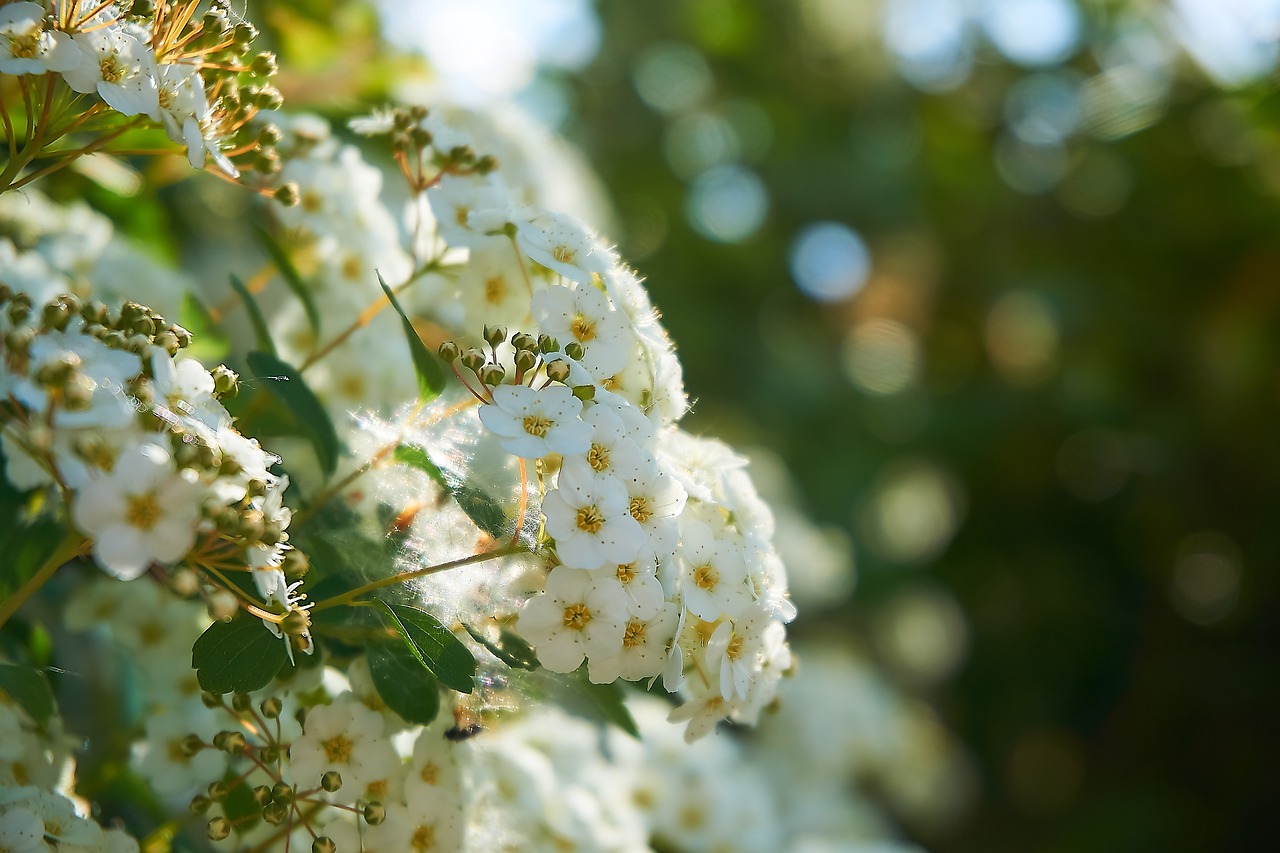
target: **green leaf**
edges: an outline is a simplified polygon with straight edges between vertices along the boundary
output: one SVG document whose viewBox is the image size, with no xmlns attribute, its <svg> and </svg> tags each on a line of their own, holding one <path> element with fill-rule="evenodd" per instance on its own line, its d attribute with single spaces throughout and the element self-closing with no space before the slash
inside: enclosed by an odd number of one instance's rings
<svg viewBox="0 0 1280 853">
<path fill-rule="evenodd" d="M 481 490 L 462 481 L 458 477 L 447 474 L 431 460 L 425 449 L 408 445 L 399 445 L 393 454 L 396 461 L 409 465 L 425 472 L 450 493 L 459 506 L 482 531 L 496 539 L 502 538 L 507 532 L 507 515 L 499 503 Z"/>
<path fill-rule="evenodd" d="M 379 282 L 390 303 L 400 317 L 409 346 L 419 387 L 419 400 L 425 403 L 437 397 L 444 388 L 445 380 L 443 369 L 425 345 L 391 289 L 378 272 Z"/>
<path fill-rule="evenodd" d="M 256 300 L 237 276 L 231 274 L 229 282 L 244 304 L 254 330 L 258 349 L 271 354 L 275 356 L 276 351 L 266 320 Z"/>
<path fill-rule="evenodd" d="M 429 670 L 444 685 L 462 693 L 472 693 L 477 664 L 469 649 L 453 633 L 427 612 L 405 605 L 376 600 L 376 604 L 382 608 L 386 623 L 399 633 L 408 648 L 423 667 Z"/>
<path fill-rule="evenodd" d="M 440 702 L 438 682 L 406 644 L 381 642 L 368 646 L 368 663 L 374 684 L 387 706 L 409 722 L 424 725 L 431 723 L 438 714 Z"/>
<path fill-rule="evenodd" d="M 288 653 L 283 640 L 273 635 L 260 619 L 248 614 L 242 613 L 229 622 L 215 621 L 196 641 L 192 650 L 192 666 L 196 669 L 199 686 L 204 690 L 220 694 L 232 692 L 251 692 L 266 686 L 287 663 Z"/>
<path fill-rule="evenodd" d="M 9 664 L 0 664 L 0 689 L 29 714 L 39 725 L 44 726 L 55 712 L 55 703 L 52 691 L 46 678 L 40 671 L 32 667 Z"/>
<path fill-rule="evenodd" d="M 311 288 L 305 283 L 289 255 L 268 232 L 260 227 L 255 227 L 255 233 L 264 249 L 270 257 L 288 286 L 301 302 L 305 311 L 311 331 L 318 337 L 320 332 L 320 316 L 312 295 Z"/>
<path fill-rule="evenodd" d="M 589 699 L 605 720 L 615 725 L 635 738 L 640 739 L 639 729 L 624 701 L 624 695 L 621 683 L 617 681 L 607 684 L 594 684 L 580 673 L 573 681 L 578 691 Z"/>
<path fill-rule="evenodd" d="M 295 369 L 272 354 L 264 352 L 250 352 L 247 357 L 248 364 L 253 373 L 262 383 L 262 388 L 281 402 L 292 413 L 303 428 L 315 449 L 322 468 L 328 476 L 336 469 L 340 448 L 338 436 L 326 409 Z"/>
<path fill-rule="evenodd" d="M 498 642 L 490 641 L 481 630 L 463 622 L 464 629 L 479 643 L 505 664 L 512 667 L 536 671 L 540 666 L 533 648 L 520 636 L 504 628 L 500 629 Z"/>
<path fill-rule="evenodd" d="M 192 334 L 192 343 L 184 352 L 188 356 L 201 361 L 207 364 L 221 362 L 230 351 L 230 344 L 217 321 L 208 308 L 193 295 L 188 293 L 183 296 L 178 313 L 178 323 Z"/>
<path fill-rule="evenodd" d="M 242 834 L 257 825 L 261 818 L 262 806 L 257 803 L 246 780 L 241 779 L 230 790 L 222 803 L 224 816 L 234 825 L 238 834 Z M 234 774 L 229 773 L 223 781 L 233 781 L 238 777 Z"/>
</svg>

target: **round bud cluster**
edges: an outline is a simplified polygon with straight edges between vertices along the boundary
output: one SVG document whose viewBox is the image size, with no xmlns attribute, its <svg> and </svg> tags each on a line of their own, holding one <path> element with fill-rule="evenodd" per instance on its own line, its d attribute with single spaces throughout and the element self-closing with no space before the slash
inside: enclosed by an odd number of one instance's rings
<svg viewBox="0 0 1280 853">
<path fill-rule="evenodd" d="M 445 341 L 438 350 L 439 355 L 482 402 L 489 402 L 488 394 L 492 388 L 506 383 L 509 376 L 511 385 L 545 385 L 551 383 L 569 384 L 572 360 L 582 359 L 583 346 L 574 340 L 562 348 L 556 339 L 546 334 L 535 336 L 525 332 L 510 333 L 506 327 L 485 325 L 481 334 L 487 346 L 462 348 L 455 341 Z M 591 400 L 596 389 L 592 384 L 572 386 L 572 394 L 582 400 Z M 479 383 L 479 389 L 474 387 L 459 373 L 459 366 L 472 374 Z"/>
</svg>

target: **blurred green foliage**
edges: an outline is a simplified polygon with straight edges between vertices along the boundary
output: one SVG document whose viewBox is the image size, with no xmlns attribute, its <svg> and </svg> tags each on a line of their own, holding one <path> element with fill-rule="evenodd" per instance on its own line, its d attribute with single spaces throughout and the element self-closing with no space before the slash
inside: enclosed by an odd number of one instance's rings
<svg viewBox="0 0 1280 853">
<path fill-rule="evenodd" d="M 1276 93 L 1272 80 L 1226 94 L 1189 67 L 1175 80 L 1158 122 L 1116 139 L 1081 132 L 1066 142 L 1066 177 L 1037 193 L 1014 190 L 998 166 L 1007 131 L 1000 99 L 1024 73 L 987 49 L 963 85 L 942 94 L 921 93 L 896 76 L 869 36 L 846 51 L 824 49 L 801 14 L 815 3 L 695 2 L 601 3 L 605 42 L 593 69 L 571 82 L 579 108 L 572 125 L 613 195 L 623 222 L 620 251 L 641 269 L 677 343 L 696 404 L 690 428 L 774 449 L 786 459 L 814 516 L 848 528 L 857 546 L 859 586 L 854 600 L 795 633 L 844 627 L 875 643 L 878 615 L 908 589 L 942 587 L 957 598 L 967 623 L 968 653 L 956 674 L 920 685 L 972 752 L 981 780 L 976 806 L 954 826 L 907 826 L 935 851 L 1265 850 L 1278 841 L 1272 761 L 1280 742 L 1268 721 L 1280 701 L 1276 614 L 1280 495 L 1280 339 Z M 702 237 L 685 212 L 689 181 L 674 170 L 673 122 L 638 96 L 634 76 L 657 44 L 691 46 L 707 61 L 713 85 L 693 109 L 712 112 L 746 102 L 766 115 L 770 139 L 743 160 L 760 176 L 770 201 L 762 227 L 739 242 L 724 244 Z M 850 225 L 871 248 L 872 277 L 855 297 L 823 305 L 795 287 L 787 262 L 796 233 L 818 219 Z M 866 369 L 891 369 L 912 347 L 862 355 L 863 388 L 850 375 L 851 337 L 888 323 L 919 350 L 913 379 L 890 393 L 867 388 Z M 956 523 L 931 549 L 919 540 L 939 532 L 938 495 Z M 886 505 L 885 477 L 900 485 L 898 510 Z M 1082 76 L 1099 70 L 1084 51 L 1071 63 Z M 1110 19 L 1098 14 L 1091 31 L 1102 40 Z"/>
</svg>

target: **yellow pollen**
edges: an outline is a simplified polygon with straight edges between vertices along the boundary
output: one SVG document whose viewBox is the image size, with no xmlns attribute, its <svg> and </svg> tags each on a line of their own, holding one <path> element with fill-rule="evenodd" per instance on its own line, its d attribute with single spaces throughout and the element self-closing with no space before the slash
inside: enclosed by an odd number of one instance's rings
<svg viewBox="0 0 1280 853">
<path fill-rule="evenodd" d="M 423 767 L 420 773 L 420 777 L 423 782 L 429 785 L 438 785 L 440 768 L 432 762 L 427 762 Z"/>
<path fill-rule="evenodd" d="M 371 782 L 367 787 L 367 792 L 371 798 L 379 800 L 384 799 L 389 789 L 389 782 L 385 779 Z"/>
<path fill-rule="evenodd" d="M 571 322 L 569 327 L 576 340 L 581 343 L 588 343 L 596 337 L 596 324 L 582 314 L 577 314 Z"/>
<path fill-rule="evenodd" d="M 564 245 L 557 245 L 552 250 L 551 255 L 557 261 L 563 263 L 572 263 L 576 256 L 575 251 Z"/>
<path fill-rule="evenodd" d="M 698 636 L 700 643 L 704 646 L 708 643 L 716 628 L 721 623 L 718 621 L 706 621 L 697 619 L 692 626 L 694 633 Z"/>
<path fill-rule="evenodd" d="M 526 415 L 522 422 L 524 430 L 529 434 L 541 438 L 545 436 L 552 424 L 550 420 L 544 416 L 540 415 Z"/>
<path fill-rule="evenodd" d="M 644 644 L 647 625 L 639 620 L 632 620 L 628 624 L 625 630 L 623 641 L 624 648 L 632 648 Z"/>
<path fill-rule="evenodd" d="M 696 586 L 707 591 L 714 590 L 718 584 L 719 580 L 718 572 L 709 564 L 705 564 L 696 568 L 693 573 L 693 580 Z"/>
<path fill-rule="evenodd" d="M 125 76 L 124 69 L 117 60 L 117 56 L 113 53 L 102 58 L 100 62 L 100 72 L 104 82 L 111 84 L 117 83 Z"/>
<path fill-rule="evenodd" d="M 412 837 L 410 844 L 415 850 L 422 851 L 429 851 L 435 849 L 435 844 L 434 827 L 428 825 L 417 827 Z"/>
<path fill-rule="evenodd" d="M 564 627 L 580 631 L 584 629 L 591 620 L 592 616 L 585 604 L 581 603 L 576 603 L 568 606 L 564 609 L 563 618 L 563 623 Z"/>
<path fill-rule="evenodd" d="M 166 110 L 173 105 L 175 98 L 175 93 L 168 88 L 162 87 L 157 90 L 158 103 L 159 107 Z"/>
<path fill-rule="evenodd" d="M 653 513 L 649 506 L 646 498 L 642 496 L 630 499 L 629 511 L 632 517 L 637 521 L 642 524 L 646 523 L 652 517 Z"/>
<path fill-rule="evenodd" d="M 490 304 L 497 304 L 501 302 L 506 295 L 507 289 L 505 280 L 500 276 L 495 276 L 488 279 L 484 282 L 484 296 L 486 301 Z"/>
<path fill-rule="evenodd" d="M 604 520 L 602 515 L 594 504 L 578 510 L 576 519 L 578 528 L 593 534 L 597 533 L 603 525 Z"/>
<path fill-rule="evenodd" d="M 39 40 L 39 30 L 33 30 L 23 34 L 7 34 L 7 39 L 11 55 L 18 59 L 30 59 L 36 56 Z"/>
<path fill-rule="evenodd" d="M 183 749 L 182 738 L 168 741 L 168 757 L 171 762 L 179 764 L 186 764 L 190 762 L 190 757 L 186 755 Z"/>
<path fill-rule="evenodd" d="M 339 734 L 328 740 L 322 742 L 328 762 L 332 764 L 346 764 L 350 760 L 354 745 L 346 736 Z"/>
<path fill-rule="evenodd" d="M 159 522 L 162 515 L 162 510 L 159 503 L 152 493 L 129 498 L 125 511 L 125 519 L 129 526 L 143 530 L 149 530 Z"/>
<path fill-rule="evenodd" d="M 726 649 L 726 655 L 730 661 L 734 661 L 738 660 L 742 654 L 744 642 L 742 636 L 734 634 Z"/>
<path fill-rule="evenodd" d="M 301 193 L 300 201 L 300 205 L 303 210 L 309 213 L 319 213 L 323 208 L 323 197 L 318 193 L 312 190 L 306 190 Z"/>
<path fill-rule="evenodd" d="M 622 387 L 621 374 L 617 374 L 602 381 L 602 385 L 606 390 L 615 391 Z"/>
<path fill-rule="evenodd" d="M 609 465 L 609 449 L 593 443 L 587 455 L 587 460 L 593 470 L 597 472 L 603 472 Z"/>
<path fill-rule="evenodd" d="M 620 583 L 624 585 L 629 584 L 638 574 L 634 563 L 630 564 L 618 564 L 616 575 Z"/>
<path fill-rule="evenodd" d="M 358 279 L 363 271 L 362 259 L 357 255 L 350 255 L 345 258 L 341 266 L 341 273 L 343 277 L 349 280 L 354 280 Z"/>
<path fill-rule="evenodd" d="M 168 636 L 164 626 L 156 622 L 143 623 L 139 632 L 139 638 L 142 644 L 148 647 L 157 645 Z"/>
<path fill-rule="evenodd" d="M 470 209 L 466 207 L 460 206 L 455 209 L 455 223 L 461 227 L 466 227 L 467 225 Z"/>
</svg>

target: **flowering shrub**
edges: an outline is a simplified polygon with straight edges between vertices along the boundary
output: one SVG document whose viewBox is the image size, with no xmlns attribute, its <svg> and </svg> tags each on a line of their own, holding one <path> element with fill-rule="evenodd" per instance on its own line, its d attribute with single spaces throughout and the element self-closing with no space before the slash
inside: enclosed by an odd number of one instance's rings
<svg viewBox="0 0 1280 853">
<path fill-rule="evenodd" d="M 185 148 L 187 160 L 266 196 L 268 224 L 254 236 L 266 262 L 221 300 L 206 273 L 159 270 L 87 209 L 59 207 L 29 188 L 11 210 L 0 196 L 0 440 L 5 468 L 2 626 L 11 663 L 0 666 L 5 734 L 0 760 L 0 849 L 139 849 L 133 840 L 52 791 L 76 795 L 58 712 L 41 666 L 98 637 L 100 660 L 126 661 L 121 687 L 140 711 L 108 748 L 135 786 L 127 795 L 157 826 L 129 818 L 147 851 L 206 843 L 246 850 L 745 849 L 780 850 L 791 836 L 774 788 L 732 744 L 688 748 L 651 723 L 665 716 L 692 743 L 724 723 L 756 725 L 794 667 L 784 628 L 796 615 L 774 539 L 774 517 L 731 448 L 680 429 L 688 407 L 679 361 L 640 280 L 585 223 L 551 209 L 508 138 L 484 142 L 434 108 L 393 106 L 352 122 L 360 149 L 315 117 L 280 112 L 270 53 L 247 60 L 256 31 L 222 3 L 80 3 L 0 5 L 0 95 L 9 155 L 0 183 L 9 194 L 94 152 L 141 153 L 111 146 L 150 126 Z M 211 370 L 191 355 L 205 337 L 248 341 Z M 869 824 L 821 837 L 875 837 Z M 107 242 L 131 262 L 103 262 Z"/>
</svg>

